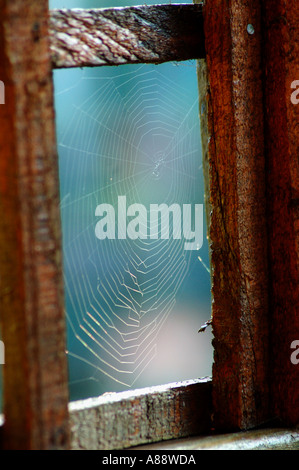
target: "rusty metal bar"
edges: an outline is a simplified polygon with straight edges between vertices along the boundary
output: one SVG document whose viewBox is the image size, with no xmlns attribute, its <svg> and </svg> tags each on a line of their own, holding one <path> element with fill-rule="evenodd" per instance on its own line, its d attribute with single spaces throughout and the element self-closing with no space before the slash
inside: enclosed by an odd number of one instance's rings
<svg viewBox="0 0 299 470">
<path fill-rule="evenodd" d="M 212 273 L 214 353 L 213 380 L 214 424 L 218 429 L 249 429 L 269 419 L 268 368 L 268 292 L 267 239 L 264 139 L 263 123 L 262 40 L 260 2 L 256 0 L 245 2 L 230 0 L 206 0 L 204 12 L 204 23 L 207 63 L 208 87 L 201 99 L 207 112 L 207 126 L 205 117 L 202 128 L 208 127 L 203 138 L 205 159 L 209 162 L 209 176 L 210 238 Z"/>
<path fill-rule="evenodd" d="M 117 65 L 133 63 L 160 63 L 170 61 L 178 61 L 205 57 L 202 10 L 202 5 L 183 4 L 179 5 L 160 5 L 88 10 L 51 10 L 50 15 L 50 31 L 52 66 L 58 68 L 110 65 Z"/>
<path fill-rule="evenodd" d="M 142 444 L 180 438 L 188 436 L 211 433 L 211 399 L 212 381 L 207 378 L 156 386 L 137 390 L 116 393 L 106 394 L 99 397 L 70 403 L 71 449 L 76 450 L 103 450 L 120 449 Z"/>
<path fill-rule="evenodd" d="M 299 340 L 299 101 L 295 99 L 298 94 L 299 66 L 299 10 L 298 1 L 266 0 L 262 5 L 264 21 L 264 65 L 265 115 L 266 119 L 265 133 L 267 141 L 266 151 L 267 177 L 267 199 L 269 238 L 269 260 L 271 285 L 270 289 L 271 361 L 271 403 L 274 415 L 279 417 L 283 422 L 293 425 L 299 425 L 299 365 L 291 357 L 293 351 L 291 347 L 294 340 Z"/>
<path fill-rule="evenodd" d="M 4 409 L 5 421 L 3 433 L 4 449 L 68 449 L 68 396 L 67 365 L 65 351 L 65 330 L 59 206 L 58 177 L 53 100 L 52 74 L 49 51 L 48 28 L 48 0 L 0 0 L 1 19 L 0 28 L 0 75 L 5 87 L 5 104 L 0 106 L 0 212 L 0 316 L 3 340 L 5 344 L 4 387 Z"/>
</svg>

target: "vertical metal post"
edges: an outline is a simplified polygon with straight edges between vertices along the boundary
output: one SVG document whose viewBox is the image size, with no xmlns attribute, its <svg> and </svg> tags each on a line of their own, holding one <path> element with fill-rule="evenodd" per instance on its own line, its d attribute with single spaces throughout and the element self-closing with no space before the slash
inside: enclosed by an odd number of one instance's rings
<svg viewBox="0 0 299 470">
<path fill-rule="evenodd" d="M 270 363 L 271 381 L 271 405 L 274 415 L 289 425 L 299 425 L 299 365 L 293 363 L 291 359 L 293 342 L 299 340 L 299 99 L 299 6 L 297 0 L 267 0 L 262 2 L 264 30 L 265 123 L 267 175 L 267 198 L 269 237 L 269 256 L 271 287 L 270 292 L 271 359 Z"/>
<path fill-rule="evenodd" d="M 204 9 L 204 23 L 208 87 L 205 98 L 207 113 L 207 135 L 204 141 L 206 159 L 209 164 L 209 176 L 210 240 L 212 271 L 214 354 L 213 379 L 214 425 L 219 429 L 249 429 L 269 418 L 268 393 L 268 286 L 266 197 L 265 180 L 263 90 L 262 75 L 262 40 L 260 2 L 256 0 L 207 0 Z"/>
<path fill-rule="evenodd" d="M 68 404 L 67 371 L 65 352 L 65 332 L 60 230 L 57 159 L 55 140 L 52 75 L 49 53 L 48 28 L 48 0 L 0 0 L 0 77 L 5 86 L 5 104 L 0 106 L 0 274 L 0 310 L 3 341 L 5 345 L 4 386 L 4 406 L 5 422 L 3 435 L 4 447 L 11 449 L 43 449 L 68 448 Z"/>
</svg>

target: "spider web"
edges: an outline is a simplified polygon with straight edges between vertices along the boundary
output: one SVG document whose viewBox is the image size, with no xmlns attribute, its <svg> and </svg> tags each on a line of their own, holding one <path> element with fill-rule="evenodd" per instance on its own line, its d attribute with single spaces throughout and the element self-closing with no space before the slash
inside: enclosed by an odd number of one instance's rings
<svg viewBox="0 0 299 470">
<path fill-rule="evenodd" d="M 196 79 L 194 66 L 193 93 L 183 85 L 187 68 L 166 64 L 162 66 L 123 66 L 119 68 L 86 69 L 69 72 L 66 79 L 55 73 L 56 99 L 60 103 L 57 118 L 65 283 L 66 311 L 68 330 L 68 349 L 72 385 L 92 380 L 102 383 L 102 393 L 118 384 L 117 390 L 135 385 L 157 355 L 159 336 L 175 305 L 185 279 L 194 263 L 201 266 L 201 276 L 209 279 L 208 261 L 204 262 L 202 253 L 184 250 L 185 239 L 161 239 L 110 239 L 98 240 L 95 236 L 95 209 L 99 204 L 108 203 L 117 208 L 118 196 L 126 196 L 127 204 L 142 203 L 146 208 L 151 204 L 188 204 L 203 203 L 203 193 Z"/>
</svg>

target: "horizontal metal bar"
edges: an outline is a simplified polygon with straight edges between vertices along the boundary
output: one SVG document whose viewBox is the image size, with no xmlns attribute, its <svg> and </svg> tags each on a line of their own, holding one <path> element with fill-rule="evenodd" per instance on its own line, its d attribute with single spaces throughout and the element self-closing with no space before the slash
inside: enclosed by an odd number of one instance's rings
<svg viewBox="0 0 299 470">
<path fill-rule="evenodd" d="M 76 450 L 107 450 L 125 448 L 142 444 L 196 435 L 204 433 L 209 434 L 211 427 L 212 401 L 212 383 L 211 379 L 206 378 L 124 392 L 107 394 L 98 397 L 69 403 L 71 439 L 71 449 Z"/>
<path fill-rule="evenodd" d="M 200 450 L 248 450 L 299 450 L 299 431 L 296 429 L 272 428 L 260 429 L 243 432 L 230 433 L 219 435 L 200 436 L 155 444 L 140 446 L 136 448 L 139 450 L 145 450 L 150 451 L 161 450 L 166 452 Z"/>
<path fill-rule="evenodd" d="M 50 33 L 52 64 L 53 68 L 64 68 L 88 66 L 115 65 L 134 63 L 160 63 L 170 61 L 178 61 L 205 58 L 202 4 L 170 4 L 168 5 L 158 5 L 86 10 L 75 9 L 69 10 L 50 10 Z"/>
</svg>

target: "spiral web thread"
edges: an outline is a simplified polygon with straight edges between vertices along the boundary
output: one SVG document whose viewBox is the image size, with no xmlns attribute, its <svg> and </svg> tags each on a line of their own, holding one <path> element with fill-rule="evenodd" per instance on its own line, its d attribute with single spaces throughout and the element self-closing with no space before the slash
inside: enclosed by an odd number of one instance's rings
<svg viewBox="0 0 299 470">
<path fill-rule="evenodd" d="M 174 240 L 170 235 L 169 240 L 151 239 L 98 240 L 95 236 L 95 209 L 99 204 L 108 203 L 117 209 L 118 196 L 126 196 L 127 204 L 140 203 L 147 207 L 151 204 L 186 204 L 203 203 L 203 191 L 199 183 L 201 176 L 201 154 L 195 67 L 194 72 L 194 93 L 187 93 L 186 87 L 179 83 L 179 67 L 167 63 L 166 72 L 171 70 L 171 74 L 166 74 L 161 66 L 125 66 L 96 72 L 85 69 L 77 72 L 73 83 L 60 89 L 57 94 L 57 99 L 72 93 L 73 103 L 60 118 L 58 133 L 65 282 L 66 310 L 68 326 L 68 353 L 71 358 L 78 360 L 87 372 L 73 373 L 74 381 L 86 380 L 85 374 L 91 379 L 100 381 L 105 376 L 124 386 L 131 387 L 156 355 L 159 333 L 173 309 L 178 294 L 192 263 L 202 263 L 203 270 L 207 276 L 209 269 L 197 252 L 184 250 L 184 239 Z"/>
</svg>

